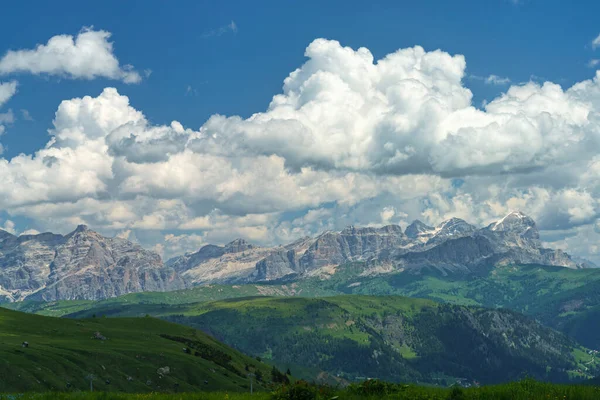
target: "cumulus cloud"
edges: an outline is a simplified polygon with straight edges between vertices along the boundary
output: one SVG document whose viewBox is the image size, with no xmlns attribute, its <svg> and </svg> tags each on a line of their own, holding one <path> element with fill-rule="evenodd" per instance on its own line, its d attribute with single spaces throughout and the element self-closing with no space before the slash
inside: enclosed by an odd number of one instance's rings
<svg viewBox="0 0 600 400">
<path fill-rule="evenodd" d="M 355 50 L 329 40 L 317 39 L 306 48 L 307 61 L 285 79 L 281 93 L 275 95 L 267 109 L 248 117 L 214 115 L 196 130 L 175 121 L 167 125 L 154 125 L 117 90 L 109 87 L 99 95 L 62 101 L 55 115 L 49 144 L 33 154 L 0 160 L 0 208 L 43 222 L 48 229 L 67 230 L 79 222 L 107 232 L 157 232 L 162 239 L 155 249 L 168 257 L 206 243 L 224 243 L 241 236 L 261 245 L 284 242 L 348 224 L 367 225 L 404 224 L 417 217 L 432 225 L 454 216 L 482 226 L 515 209 L 531 214 L 545 231 L 585 230 L 600 217 L 600 157 L 600 73 L 567 89 L 550 82 L 513 85 L 481 109 L 472 106 L 472 93 L 463 83 L 467 63 L 463 55 L 452 55 L 440 50 L 429 52 L 418 46 L 400 50 L 377 61 L 366 47 Z"/>
<path fill-rule="evenodd" d="M 19 73 L 29 73 L 37 75 L 41 74 L 66 77 L 73 79 L 86 79 L 103 78 L 120 80 L 126 83 L 138 83 L 142 80 L 140 74 L 130 65 L 121 65 L 113 51 L 113 43 L 108 41 L 112 33 L 101 30 L 96 31 L 91 28 L 84 28 L 76 37 L 69 35 L 58 35 L 50 38 L 46 44 L 38 44 L 34 49 L 10 50 L 0 59 L 0 75 Z"/>
</svg>

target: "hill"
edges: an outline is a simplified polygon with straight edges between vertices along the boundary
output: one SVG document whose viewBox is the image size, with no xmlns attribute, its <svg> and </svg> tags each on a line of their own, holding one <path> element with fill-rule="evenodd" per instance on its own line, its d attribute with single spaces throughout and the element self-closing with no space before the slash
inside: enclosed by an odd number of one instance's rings
<svg viewBox="0 0 600 400">
<path fill-rule="evenodd" d="M 156 391 L 248 391 L 249 387 L 246 368 L 265 378 L 255 386 L 260 389 L 271 376 L 271 367 L 236 351 L 205 334 L 193 329 L 153 318 L 94 318 L 82 320 L 62 319 L 32 315 L 0 308 L 0 392 L 18 392 L 54 390 L 65 391 L 87 390 L 91 386 L 87 378 L 91 373 L 95 378 L 93 382 L 95 390 L 106 391 L 145 392 Z"/>
<path fill-rule="evenodd" d="M 486 273 L 475 276 L 459 274 L 445 275 L 435 271 L 423 272 L 417 275 L 408 273 L 364 274 L 369 267 L 363 263 L 356 262 L 338 266 L 336 274 L 325 279 L 319 277 L 284 283 L 233 285 L 207 285 L 179 291 L 135 293 L 94 303 L 86 301 L 31 302 L 11 303 L 4 306 L 30 312 L 59 316 L 95 307 L 117 308 L 131 304 L 182 304 L 251 296 L 292 296 L 319 297 L 343 294 L 386 295 L 398 295 L 428 299 L 453 304 L 512 309 L 534 318 L 546 325 L 562 332 L 589 348 L 600 350 L 600 335 L 595 334 L 600 330 L 600 269 L 580 269 L 535 265 L 509 265 L 490 268 Z"/>
<path fill-rule="evenodd" d="M 248 354 L 270 360 L 282 368 L 291 368 L 296 376 L 313 378 L 323 371 L 351 381 L 373 377 L 393 381 L 448 383 L 463 380 L 493 383 L 517 379 L 526 375 L 553 381 L 565 381 L 571 378 L 592 378 L 598 367 L 598 361 L 584 349 L 565 336 L 519 314 L 508 310 L 493 310 L 442 304 L 431 301 L 392 296 L 382 297 L 353 295 L 322 298 L 280 298 L 260 297 L 231 299 L 207 303 L 195 303 L 175 305 L 157 304 L 109 305 L 72 314 L 73 318 L 92 314 L 112 316 L 138 316 L 146 313 L 200 329 Z"/>
</svg>

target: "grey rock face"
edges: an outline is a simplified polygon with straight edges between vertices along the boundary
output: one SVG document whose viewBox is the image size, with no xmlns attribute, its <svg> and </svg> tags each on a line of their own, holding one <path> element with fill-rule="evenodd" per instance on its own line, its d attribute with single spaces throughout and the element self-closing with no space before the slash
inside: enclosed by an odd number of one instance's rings
<svg viewBox="0 0 600 400">
<path fill-rule="evenodd" d="M 223 247 L 209 244 L 210 245 L 203 246 L 198 252 L 175 257 L 170 259 L 166 262 L 166 266 L 170 267 L 179 273 L 184 272 L 208 260 L 218 258 L 225 254 L 225 250 Z"/>
<path fill-rule="evenodd" d="M 511 264 L 532 264 L 553 265 L 574 268 L 581 268 L 591 265 L 579 260 L 575 260 L 562 251 L 542 248 L 535 222 L 529 217 L 519 212 L 514 212 L 486 227 L 479 229 L 458 218 L 452 218 L 433 228 L 417 220 L 408 226 L 404 233 L 400 226 L 392 225 L 379 228 L 350 226 L 339 232 L 330 231 L 313 238 L 304 238 L 288 245 L 274 248 L 255 248 L 239 239 L 223 247 L 203 247 L 199 252 L 170 260 L 168 264 L 178 271 L 202 271 L 209 268 L 219 273 L 210 275 L 217 278 L 206 278 L 198 272 L 203 278 L 195 281 L 200 283 L 221 282 L 235 283 L 269 281 L 284 279 L 300 279 L 309 276 L 335 273 L 337 265 L 355 261 L 365 261 L 377 271 L 391 272 L 401 270 L 418 273 L 424 270 L 436 270 L 443 274 L 456 273 L 478 273 L 496 265 Z M 226 267 L 230 267 L 236 263 L 246 272 L 242 273 L 226 271 Z M 249 254 L 256 258 L 244 257 L 240 254 Z"/>
<path fill-rule="evenodd" d="M 292 250 L 285 251 L 281 251 L 274 252 L 257 263 L 255 274 L 251 275 L 251 280 L 260 281 L 270 281 L 285 278 L 289 278 L 298 274 L 296 251 Z"/>
<path fill-rule="evenodd" d="M 367 260 L 378 256 L 381 252 L 398 247 L 407 243 L 408 239 L 399 226 L 391 225 L 380 228 L 357 228 L 353 226 L 348 227 L 340 232 L 327 232 L 319 236 L 300 259 L 298 272 L 306 272 L 330 265 L 337 265 L 351 261 Z"/>
<path fill-rule="evenodd" d="M 420 235 L 434 230 L 434 228 L 425 224 L 419 220 L 415 220 L 408 226 L 407 227 L 405 231 L 406 236 L 412 239 L 415 239 Z"/>
<path fill-rule="evenodd" d="M 460 273 L 478 273 L 496 265 L 517 264 L 537 264 L 581 268 L 591 265 L 582 260 L 576 259 L 561 251 L 543 248 L 534 220 L 521 213 L 515 212 L 486 227 L 479 229 L 458 218 L 452 218 L 433 228 L 415 220 L 404 232 L 399 226 L 391 225 L 378 228 L 350 226 L 339 232 L 330 231 L 313 238 L 307 237 L 287 245 L 270 248 L 254 246 L 239 238 L 223 246 L 207 245 L 195 252 L 171 259 L 164 264 L 158 255 L 124 239 L 104 237 L 82 226 L 65 236 L 50 233 L 16 236 L 0 229 L 0 301 L 79 299 L 100 299 L 139 291 L 163 291 L 180 289 L 192 284 L 261 282 L 278 280 L 301 279 L 313 276 L 326 277 L 337 272 L 337 266 L 345 263 L 359 261 L 365 262 L 365 273 L 387 273 L 401 270 L 417 274 L 427 270 L 436 270 L 443 274 Z"/>
<path fill-rule="evenodd" d="M 459 219 L 454 218 L 441 224 L 435 228 L 436 232 L 424 245 L 411 248 L 408 252 L 398 253 L 393 261 L 397 267 L 418 271 L 422 267 L 434 268 L 444 272 L 479 272 L 482 267 L 487 266 L 515 264 L 537 264 L 561 266 L 571 268 L 584 268 L 585 264 L 576 262 L 567 254 L 559 250 L 546 249 L 542 247 L 539 237 L 539 233 L 534 220 L 520 212 L 512 212 L 500 220 L 482 229 L 478 229 Z"/>
<path fill-rule="evenodd" d="M 106 238 L 82 225 L 66 236 L 48 233 L 7 237 L 0 243 L 0 293 L 11 301 L 25 299 L 50 301 L 66 299 L 86 299 L 95 300 L 139 291 L 164 291 L 185 288 L 185 283 L 173 268 L 165 267 L 159 255 L 123 239 L 117 238 Z"/>
<path fill-rule="evenodd" d="M 470 272 L 472 266 L 483 264 L 494 255 L 494 246 L 487 238 L 480 236 L 464 236 L 456 239 L 448 240 L 426 250 L 410 252 L 399 256 L 395 261 L 396 268 L 409 268 L 418 272 L 422 269 L 434 269 L 439 271 L 444 274 L 448 273 L 463 272 Z"/>
<path fill-rule="evenodd" d="M 255 246 L 252 245 L 248 243 L 243 239 L 237 239 L 225 245 L 224 250 L 225 253 L 236 253 L 246 251 L 254 248 Z"/>
</svg>

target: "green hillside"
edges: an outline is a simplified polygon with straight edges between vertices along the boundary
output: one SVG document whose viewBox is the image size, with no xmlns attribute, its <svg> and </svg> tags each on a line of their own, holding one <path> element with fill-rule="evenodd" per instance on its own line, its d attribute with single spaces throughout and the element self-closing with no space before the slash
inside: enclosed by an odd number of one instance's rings
<svg viewBox="0 0 600 400">
<path fill-rule="evenodd" d="M 89 389 L 88 375 L 94 375 L 93 385 L 96 390 L 129 392 L 221 390 L 236 391 L 249 391 L 249 384 L 246 368 L 265 378 L 255 386 L 260 389 L 271 376 L 271 367 L 246 356 L 194 329 L 153 318 L 94 318 L 82 320 L 62 319 L 32 315 L 0 308 L 0 392 L 45 391 L 49 390 L 72 391 Z"/>
<path fill-rule="evenodd" d="M 0 303 L 2 307 L 42 315 L 59 317 L 79 311 L 87 310 L 93 307 L 106 307 L 115 308 L 132 304 L 166 304 L 171 305 L 204 302 L 233 298 L 259 296 L 283 297 L 294 296 L 320 297 L 340 294 L 337 290 L 320 289 L 320 285 L 310 282 L 310 289 L 304 287 L 304 283 L 275 284 L 221 285 L 212 285 L 200 286 L 189 289 L 167 292 L 147 292 L 133 293 L 114 298 L 99 301 L 83 300 L 71 300 L 47 302 L 30 301 L 11 303 Z"/>
<path fill-rule="evenodd" d="M 315 378 L 321 371 L 351 381 L 374 377 L 391 381 L 404 381 L 449 384 L 463 380 L 490 383 L 514 380 L 527 375 L 546 380 L 565 381 L 571 378 L 586 379 L 597 374 L 599 361 L 562 334 L 542 326 L 520 314 L 506 310 L 492 310 L 436 303 L 432 301 L 392 296 L 386 297 L 352 295 L 321 298 L 280 298 L 258 297 L 176 305 L 158 304 L 137 304 L 101 307 L 76 313 L 72 317 L 88 316 L 92 314 L 112 316 L 138 316 L 146 313 L 200 329 L 248 354 L 270 360 L 281 368 L 289 368 L 300 377 Z"/>
<path fill-rule="evenodd" d="M 88 301 L 65 301 L 46 303 L 25 302 L 3 305 L 16 309 L 48 315 L 60 316 L 95 307 L 119 308 L 131 304 L 182 304 L 251 296 L 294 296 L 321 297 L 341 294 L 396 295 L 420 298 L 427 298 L 446 303 L 510 309 L 532 316 L 544 324 L 567 334 L 588 347 L 600 350 L 600 336 L 596 332 L 600 331 L 600 269 L 575 270 L 559 267 L 529 265 L 496 267 L 482 276 L 470 276 L 462 275 L 444 276 L 434 273 L 415 275 L 404 273 L 388 274 L 376 276 L 359 276 L 366 269 L 364 264 L 354 263 L 341 266 L 336 274 L 327 280 L 311 279 L 283 284 L 243 285 L 209 285 L 181 291 L 161 293 L 137 293 L 96 303 Z"/>
</svg>

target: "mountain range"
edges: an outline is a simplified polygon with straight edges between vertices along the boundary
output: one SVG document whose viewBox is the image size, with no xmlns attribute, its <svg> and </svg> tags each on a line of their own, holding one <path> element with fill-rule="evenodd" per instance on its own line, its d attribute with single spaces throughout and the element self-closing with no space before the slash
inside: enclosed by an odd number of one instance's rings
<svg viewBox="0 0 600 400">
<path fill-rule="evenodd" d="M 534 264 L 560 266 L 576 269 L 594 266 L 591 262 L 577 260 L 560 250 L 544 248 L 541 243 L 535 221 L 521 212 L 512 212 L 500 220 L 480 229 L 458 218 L 448 219 L 434 228 L 416 220 L 403 231 L 400 226 L 390 225 L 378 228 L 350 226 L 341 231 L 327 231 L 315 237 L 306 237 L 290 244 L 271 248 L 253 246 L 240 239 L 225 246 L 206 245 L 196 252 L 167 260 L 166 265 L 173 268 L 192 284 L 265 282 L 298 279 L 317 276 L 325 278 L 336 273 L 337 267 L 348 262 L 365 262 L 369 265 L 362 274 L 377 274 L 404 271 L 417 274 L 425 270 L 436 270 L 443 274 L 463 273 L 476 274 L 489 267 L 513 264 Z"/>
<path fill-rule="evenodd" d="M 80 225 L 72 232 L 66 235 L 47 233 L 16 236 L 0 230 L 0 301 L 16 301 L 24 299 L 49 301 L 62 299 L 102 299 L 132 292 L 173 290 L 185 288 L 186 284 L 180 275 L 171 268 L 164 266 L 160 256 L 154 252 L 147 250 L 136 244 L 120 238 L 107 238 L 89 229 L 84 225 Z"/>
<path fill-rule="evenodd" d="M 512 212 L 500 220 L 480 229 L 458 218 L 448 219 L 434 228 L 416 220 L 404 230 L 395 224 L 382 227 L 348 227 L 340 231 L 327 231 L 315 237 L 306 237 L 289 244 L 273 247 L 257 247 L 239 238 L 223 246 L 207 245 L 194 252 L 170 259 L 164 264 L 159 255 L 125 239 L 104 237 L 82 225 L 66 236 L 49 233 L 16 236 L 0 230 L 0 301 L 41 300 L 45 301 L 79 299 L 96 300 L 135 292 L 176 290 L 203 284 L 235 284 L 290 281 L 315 278 L 328 279 L 339 271 L 339 266 L 353 262 L 364 263 L 359 275 L 368 276 L 404 272 L 417 275 L 429 271 L 445 275 L 481 275 L 498 266 L 517 264 L 532 264 L 558 266 L 576 269 L 591 267 L 592 263 L 573 258 L 563 251 L 544 248 L 541 243 L 538 230 L 533 219 L 519 212 Z"/>
</svg>

